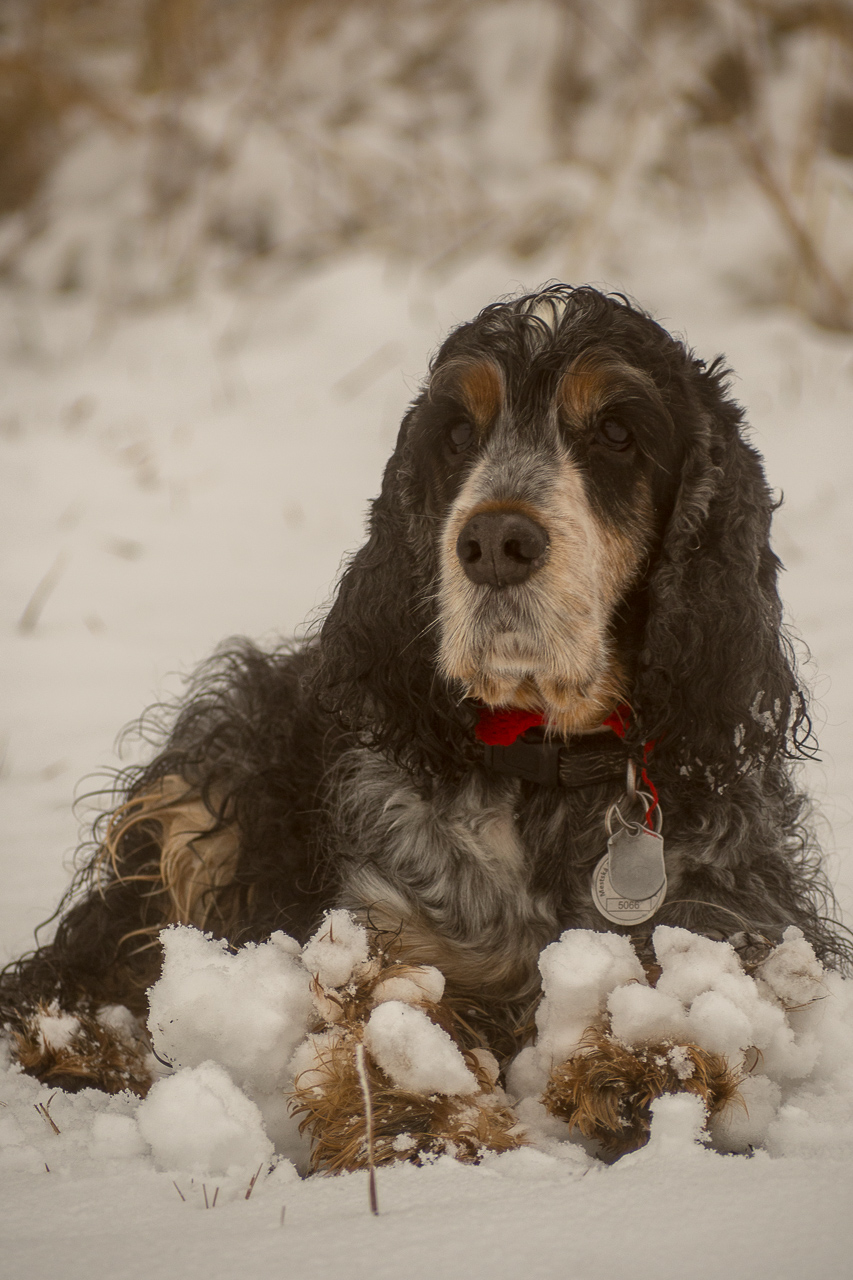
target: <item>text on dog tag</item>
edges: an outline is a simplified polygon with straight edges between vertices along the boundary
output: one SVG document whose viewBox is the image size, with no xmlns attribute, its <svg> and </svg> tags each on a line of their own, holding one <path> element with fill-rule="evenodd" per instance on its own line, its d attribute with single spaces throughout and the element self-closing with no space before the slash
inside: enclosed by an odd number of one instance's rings
<svg viewBox="0 0 853 1280">
<path fill-rule="evenodd" d="M 665 897 L 667 887 L 662 836 L 644 826 L 633 824 L 629 827 L 622 827 L 610 836 L 606 852 L 595 868 L 592 880 L 592 896 L 598 911 L 612 922 L 628 925 L 640 923 L 652 917 Z"/>
</svg>

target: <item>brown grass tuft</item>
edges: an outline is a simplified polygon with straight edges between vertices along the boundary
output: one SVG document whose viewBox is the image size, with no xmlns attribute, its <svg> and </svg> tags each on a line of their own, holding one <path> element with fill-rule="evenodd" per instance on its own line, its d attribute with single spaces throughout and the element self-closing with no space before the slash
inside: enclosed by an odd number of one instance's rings
<svg viewBox="0 0 853 1280">
<path fill-rule="evenodd" d="M 585 1035 L 581 1051 L 553 1070 L 542 1098 L 547 1110 L 588 1139 L 598 1142 L 604 1155 L 617 1156 L 644 1146 L 649 1137 L 651 1104 L 664 1093 L 690 1092 L 703 1099 L 709 1118 L 737 1098 L 741 1076 L 732 1070 L 724 1057 L 707 1051 L 694 1044 L 680 1045 L 668 1042 L 630 1049 L 611 1038 L 600 1028 L 590 1028 Z"/>
</svg>

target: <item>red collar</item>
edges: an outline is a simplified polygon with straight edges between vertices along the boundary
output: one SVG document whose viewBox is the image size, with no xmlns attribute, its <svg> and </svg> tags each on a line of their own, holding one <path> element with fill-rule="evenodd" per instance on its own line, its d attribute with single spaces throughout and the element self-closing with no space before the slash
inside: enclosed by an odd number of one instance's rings
<svg viewBox="0 0 853 1280">
<path fill-rule="evenodd" d="M 498 746 L 508 746 L 515 742 L 517 738 L 531 728 L 543 726 L 546 722 L 542 713 L 516 708 L 499 708 L 493 709 L 483 706 L 480 711 L 479 721 L 476 727 L 475 734 L 478 740 L 487 745 Z M 611 729 L 620 738 L 624 738 L 630 721 L 630 708 L 627 703 L 622 703 L 603 720 L 600 729 Z"/>
<path fill-rule="evenodd" d="M 479 720 L 475 730 L 475 735 L 480 742 L 490 746 L 509 746 L 520 736 L 529 729 L 543 725 L 546 721 L 541 713 L 514 708 L 497 708 L 492 710 L 484 706 L 480 708 Z"/>
</svg>

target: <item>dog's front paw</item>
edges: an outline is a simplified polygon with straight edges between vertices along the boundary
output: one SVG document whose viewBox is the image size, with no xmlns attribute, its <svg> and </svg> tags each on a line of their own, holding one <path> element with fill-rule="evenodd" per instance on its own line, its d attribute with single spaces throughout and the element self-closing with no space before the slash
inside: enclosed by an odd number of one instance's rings
<svg viewBox="0 0 853 1280">
<path fill-rule="evenodd" d="M 767 946 L 759 960 L 746 965 L 732 946 L 684 930 L 659 926 L 652 937 L 657 963 L 644 971 L 627 937 L 576 930 L 567 931 L 539 957 L 544 993 L 537 1015 L 537 1042 L 523 1051 L 508 1072 L 509 1088 L 522 1099 L 538 1099 L 550 1115 L 566 1122 L 570 1131 L 589 1141 L 597 1153 L 609 1159 L 642 1146 L 648 1141 L 653 1103 L 663 1095 L 690 1093 L 702 1102 L 706 1117 L 705 1139 L 724 1151 L 743 1151 L 761 1143 L 778 1110 L 787 1083 L 810 1074 L 820 1051 L 815 1022 L 821 1018 L 825 974 L 799 930 L 789 929 L 779 947 Z"/>
<path fill-rule="evenodd" d="M 304 963 L 312 970 L 317 1027 L 295 1052 L 291 1065 L 294 1078 L 291 1107 L 300 1120 L 300 1131 L 311 1136 L 313 1169 L 337 1172 L 405 1160 L 422 1163 L 445 1153 L 470 1163 L 489 1151 L 503 1151 L 523 1145 L 520 1127 L 498 1085 L 498 1063 L 485 1048 L 464 1048 L 455 1014 L 443 1000 L 444 978 L 435 967 L 406 965 L 392 958 L 346 912 L 332 912 L 302 954 Z"/>
</svg>

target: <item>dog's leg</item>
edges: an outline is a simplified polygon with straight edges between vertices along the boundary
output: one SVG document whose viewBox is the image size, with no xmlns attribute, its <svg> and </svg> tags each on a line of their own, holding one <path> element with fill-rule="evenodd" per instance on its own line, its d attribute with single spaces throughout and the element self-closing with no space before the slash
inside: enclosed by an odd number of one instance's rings
<svg viewBox="0 0 853 1280">
<path fill-rule="evenodd" d="M 170 774 L 131 798 L 110 816 L 103 839 L 83 875 L 83 891 L 61 917 L 54 941 L 20 962 L 3 977 L 0 993 L 3 1019 L 10 1030 L 14 1053 L 25 1071 L 68 1090 L 95 1086 L 111 1093 L 128 1087 L 143 1093 L 150 1083 L 149 1055 L 144 1031 L 145 991 L 160 973 L 159 931 L 168 924 L 192 924 L 224 936 L 232 925 L 241 899 L 234 881 L 239 841 L 235 827 L 214 813 L 181 778 Z"/>
<path fill-rule="evenodd" d="M 656 962 L 642 967 L 627 937 L 569 930 L 540 957 L 544 996 L 537 1012 L 539 1035 L 536 1045 L 524 1050 L 509 1072 L 511 1087 L 530 1098 L 539 1090 L 546 1110 L 591 1143 L 599 1155 L 612 1159 L 649 1141 L 652 1105 L 663 1094 L 689 1093 L 700 1099 L 714 1141 L 731 1142 L 732 1115 L 739 1109 L 749 1116 L 740 1086 L 766 1097 L 779 1090 L 778 1082 L 805 1075 L 814 1064 L 817 1048 L 808 1024 L 826 996 L 825 972 L 799 928 L 789 928 L 778 946 L 752 944 L 753 960 L 730 944 L 680 929 L 659 925 L 652 938 Z"/>
<path fill-rule="evenodd" d="M 524 1144 L 523 1134 L 498 1085 L 498 1061 L 486 1049 L 465 1047 L 465 1028 L 443 998 L 444 978 L 435 967 L 403 963 L 382 947 L 382 937 L 374 934 L 368 958 L 334 987 L 318 963 L 314 981 L 317 1027 L 296 1053 L 293 1064 L 295 1078 L 292 1107 L 312 1141 L 312 1168 L 335 1172 L 406 1160 L 421 1163 L 446 1152 L 464 1161 L 477 1161 L 485 1152 L 509 1150 Z M 335 916 L 352 923 L 348 914 L 333 912 L 318 941 L 334 943 Z M 304 952 L 305 963 L 312 969 L 312 941 Z"/>
</svg>

